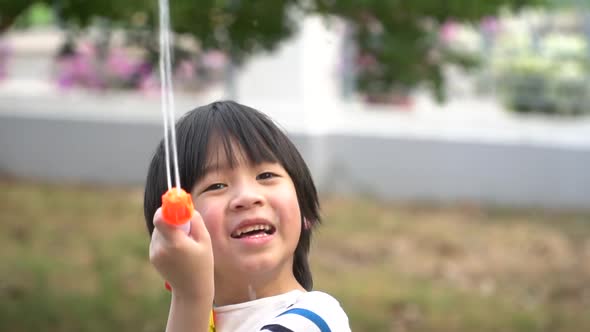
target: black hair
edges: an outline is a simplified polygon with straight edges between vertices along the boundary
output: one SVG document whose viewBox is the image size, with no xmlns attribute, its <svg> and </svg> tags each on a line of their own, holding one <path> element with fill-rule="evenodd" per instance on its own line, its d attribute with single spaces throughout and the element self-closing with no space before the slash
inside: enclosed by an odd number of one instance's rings
<svg viewBox="0 0 590 332">
<path fill-rule="evenodd" d="M 182 116 L 176 124 L 176 131 L 180 180 L 182 188 L 189 193 L 192 188 L 204 175 L 210 143 L 213 139 L 224 147 L 229 166 L 233 167 L 237 161 L 232 147 L 235 143 L 248 160 L 254 164 L 265 162 L 278 162 L 288 173 L 294 184 L 301 214 L 301 234 L 294 254 L 293 273 L 298 282 L 307 290 L 312 290 L 313 281 L 308 259 L 313 228 L 320 223 L 318 195 L 310 172 L 305 162 L 295 146 L 282 130 L 266 115 L 252 108 L 230 101 L 219 101 L 195 109 Z M 163 138 L 156 150 L 148 169 L 144 195 L 144 216 L 149 233 L 154 232 L 153 217 L 156 211 L 161 205 L 161 197 L 167 190 L 164 141 Z"/>
</svg>

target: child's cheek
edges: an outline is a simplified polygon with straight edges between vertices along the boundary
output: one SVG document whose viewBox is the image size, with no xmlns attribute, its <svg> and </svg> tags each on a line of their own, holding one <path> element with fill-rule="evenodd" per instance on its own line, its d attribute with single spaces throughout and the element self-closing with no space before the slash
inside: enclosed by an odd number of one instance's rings
<svg viewBox="0 0 590 332">
<path fill-rule="evenodd" d="M 197 207 L 197 211 L 200 213 L 204 223 L 213 241 L 215 241 L 217 237 L 221 236 L 223 232 L 223 219 L 222 210 L 216 207 L 215 202 L 211 202 L 208 204 L 204 205 L 201 207 Z"/>
</svg>

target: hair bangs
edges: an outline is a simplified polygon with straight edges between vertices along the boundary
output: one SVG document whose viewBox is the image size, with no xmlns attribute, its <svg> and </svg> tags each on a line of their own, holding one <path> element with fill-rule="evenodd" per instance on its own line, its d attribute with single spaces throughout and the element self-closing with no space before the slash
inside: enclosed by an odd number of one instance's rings
<svg viewBox="0 0 590 332">
<path fill-rule="evenodd" d="M 237 167 L 242 161 L 255 165 L 266 162 L 277 162 L 284 164 L 279 152 L 272 143 L 275 138 L 270 127 L 256 116 L 250 113 L 242 112 L 238 109 L 234 110 L 231 104 L 225 104 L 223 108 L 214 107 L 207 110 L 197 109 L 187 115 L 195 118 L 190 121 L 179 121 L 188 124 L 193 128 L 183 128 L 177 131 L 185 133 L 184 137 L 179 138 L 179 155 L 183 156 L 184 160 L 180 162 L 184 181 L 183 188 L 190 191 L 195 184 L 205 175 L 206 171 L 212 168 L 226 166 L 232 168 Z M 219 155 L 220 151 L 224 155 Z"/>
</svg>

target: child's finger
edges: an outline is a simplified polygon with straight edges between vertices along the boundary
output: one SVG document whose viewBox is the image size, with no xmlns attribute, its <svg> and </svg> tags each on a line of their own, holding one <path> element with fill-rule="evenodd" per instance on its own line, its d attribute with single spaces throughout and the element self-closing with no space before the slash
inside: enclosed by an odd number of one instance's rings
<svg viewBox="0 0 590 332">
<path fill-rule="evenodd" d="M 210 241 L 210 237 L 208 231 L 200 214 L 194 209 L 192 216 L 190 220 L 190 235 L 195 241 L 199 242 L 206 241 L 208 244 Z"/>
<path fill-rule="evenodd" d="M 164 219 L 162 215 L 161 207 L 154 213 L 153 224 L 156 229 L 164 239 L 168 241 L 172 241 L 176 237 L 178 232 L 182 232 L 181 230 L 174 226 L 167 223 Z"/>
</svg>

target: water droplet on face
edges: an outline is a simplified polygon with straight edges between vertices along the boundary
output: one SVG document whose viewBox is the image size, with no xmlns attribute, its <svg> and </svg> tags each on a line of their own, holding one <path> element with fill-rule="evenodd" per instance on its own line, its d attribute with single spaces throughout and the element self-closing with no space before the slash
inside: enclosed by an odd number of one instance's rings
<svg viewBox="0 0 590 332">
<path fill-rule="evenodd" d="M 256 293 L 253 287 L 251 286 L 253 285 L 249 285 L 248 288 L 248 292 L 249 298 L 252 302 L 252 300 L 256 300 Z"/>
</svg>

